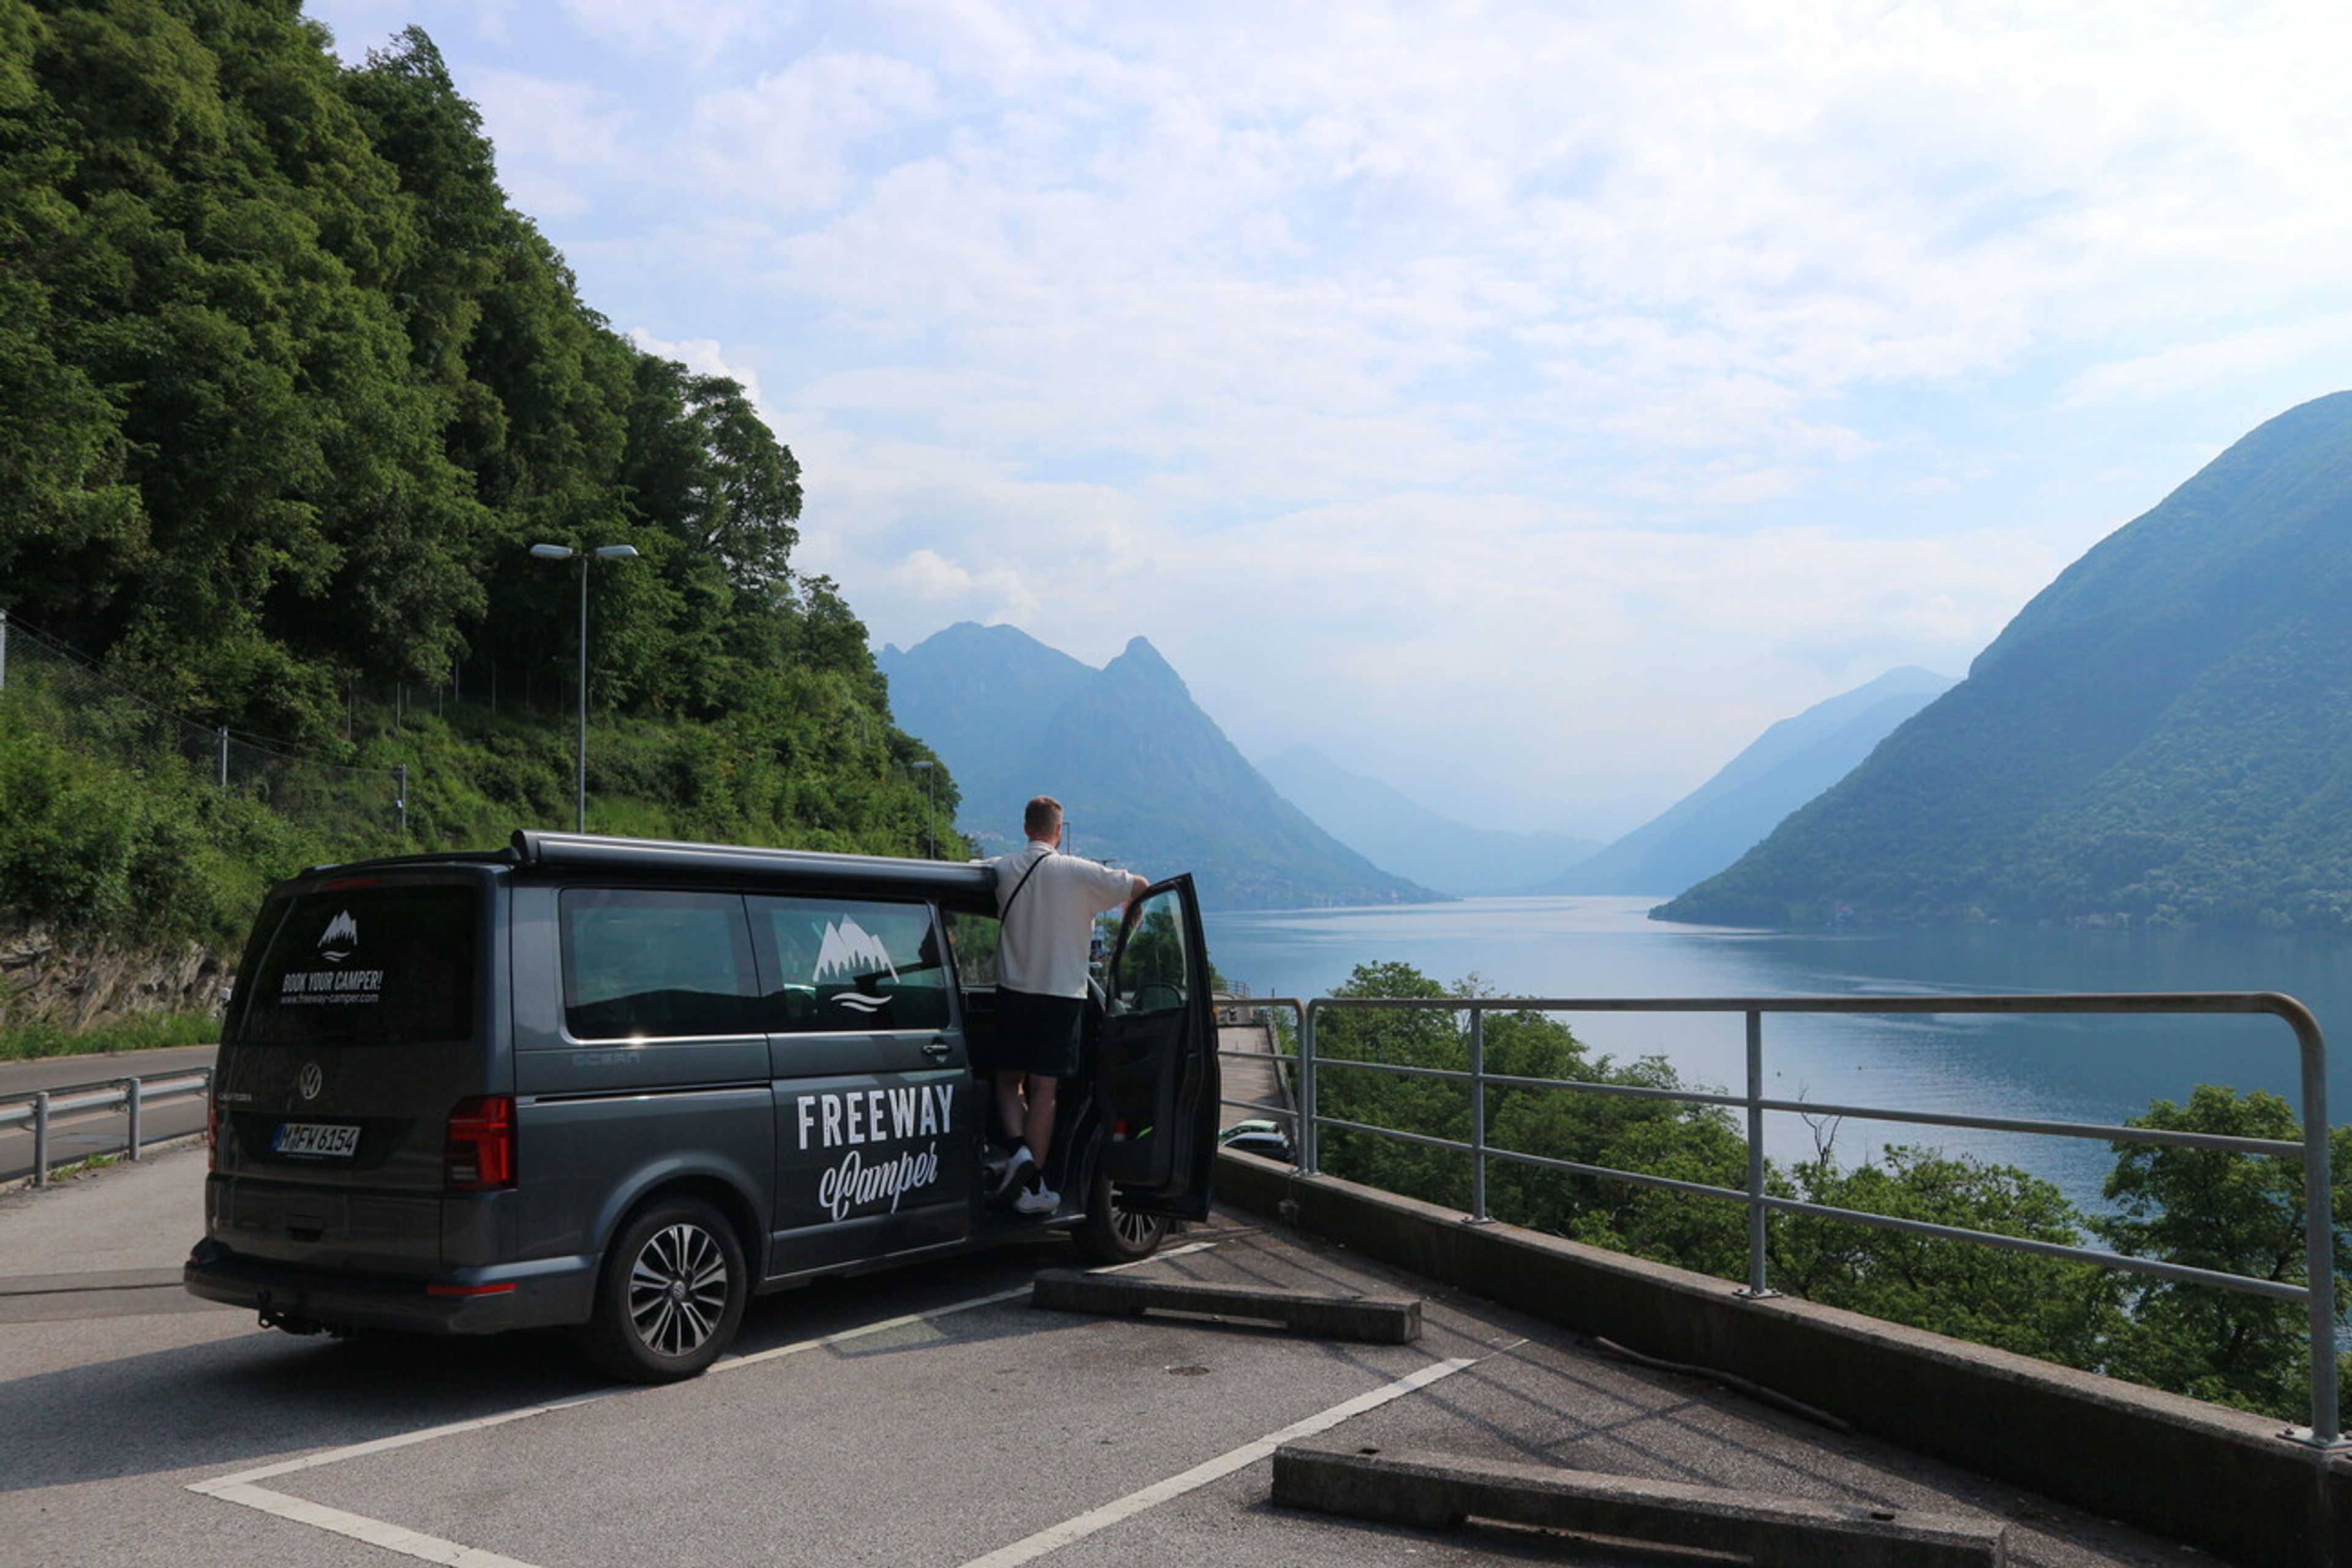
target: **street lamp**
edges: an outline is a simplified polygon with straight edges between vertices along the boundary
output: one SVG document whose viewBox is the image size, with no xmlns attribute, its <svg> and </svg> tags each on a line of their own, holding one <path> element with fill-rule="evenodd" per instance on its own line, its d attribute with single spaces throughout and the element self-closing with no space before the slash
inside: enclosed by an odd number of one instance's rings
<svg viewBox="0 0 2352 1568">
<path fill-rule="evenodd" d="M 585 742 L 587 706 L 587 587 L 589 562 L 593 559 L 616 560 L 635 558 L 638 553 L 632 546 L 624 544 L 582 549 L 537 542 L 529 548 L 530 556 L 550 560 L 580 560 L 580 612 L 578 728 L 576 752 L 576 832 L 585 833 Z"/>
<path fill-rule="evenodd" d="M 936 763 L 932 760 L 913 761 L 910 764 L 912 769 L 925 773 L 927 783 L 927 800 L 926 830 L 927 858 L 936 858 L 935 825 L 935 788 L 934 782 Z"/>
</svg>

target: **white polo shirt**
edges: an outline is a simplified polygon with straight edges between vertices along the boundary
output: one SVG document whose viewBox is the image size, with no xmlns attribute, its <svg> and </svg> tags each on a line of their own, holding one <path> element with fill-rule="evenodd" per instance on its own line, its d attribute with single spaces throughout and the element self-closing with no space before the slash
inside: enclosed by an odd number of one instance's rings
<svg viewBox="0 0 2352 1568">
<path fill-rule="evenodd" d="M 1006 988 L 1034 994 L 1076 997 L 1086 994 L 1087 967 L 1094 915 L 1125 902 L 1134 887 L 1133 874 L 1059 852 L 1045 842 L 1031 840 L 1023 850 L 992 860 L 996 899 L 1002 921 L 998 954 L 999 983 Z"/>
</svg>

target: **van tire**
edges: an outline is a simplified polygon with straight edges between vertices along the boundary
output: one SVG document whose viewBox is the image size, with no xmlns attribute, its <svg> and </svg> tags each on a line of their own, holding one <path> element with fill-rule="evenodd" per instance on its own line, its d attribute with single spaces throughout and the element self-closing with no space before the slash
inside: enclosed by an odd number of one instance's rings
<svg viewBox="0 0 2352 1568">
<path fill-rule="evenodd" d="M 677 1195 L 656 1199 L 627 1220 L 605 1257 L 591 1321 L 583 1332 L 583 1350 L 599 1366 L 619 1378 L 640 1383 L 673 1382 L 699 1375 L 728 1348 L 740 1326 L 751 1291 L 742 1247 L 732 1226 L 716 1207 L 697 1197 Z"/>
<path fill-rule="evenodd" d="M 1110 1178 L 1097 1166 L 1089 1183 L 1086 1215 L 1072 1234 L 1080 1254 L 1091 1262 L 1105 1264 L 1131 1263 L 1149 1257 L 1158 1250 L 1168 1232 L 1170 1222 L 1167 1216 L 1129 1212 L 1119 1207 Z"/>
</svg>

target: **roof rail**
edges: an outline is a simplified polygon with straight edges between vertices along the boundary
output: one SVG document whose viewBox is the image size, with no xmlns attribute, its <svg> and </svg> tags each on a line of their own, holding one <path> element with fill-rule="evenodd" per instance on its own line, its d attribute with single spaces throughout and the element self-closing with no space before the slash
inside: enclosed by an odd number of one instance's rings
<svg viewBox="0 0 2352 1568">
<path fill-rule="evenodd" d="M 513 836 L 511 852 L 520 865 L 541 867 L 583 868 L 631 872 L 651 868 L 707 874 L 781 875 L 816 880 L 837 879 L 971 894 L 993 890 L 993 870 L 985 861 L 953 862 L 872 855 L 519 829 Z"/>
</svg>

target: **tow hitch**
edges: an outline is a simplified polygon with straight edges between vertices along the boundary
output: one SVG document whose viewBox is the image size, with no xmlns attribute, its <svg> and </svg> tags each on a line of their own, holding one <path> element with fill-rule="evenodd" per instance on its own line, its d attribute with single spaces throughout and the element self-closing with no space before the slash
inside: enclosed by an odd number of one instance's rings
<svg viewBox="0 0 2352 1568">
<path fill-rule="evenodd" d="M 262 1291 L 257 1303 L 258 1324 L 264 1329 L 275 1329 L 298 1336 L 309 1336 L 327 1331 L 328 1326 L 314 1319 L 291 1312 L 279 1311 L 273 1304 L 269 1291 Z"/>
</svg>

